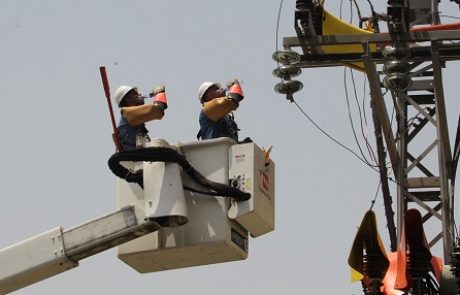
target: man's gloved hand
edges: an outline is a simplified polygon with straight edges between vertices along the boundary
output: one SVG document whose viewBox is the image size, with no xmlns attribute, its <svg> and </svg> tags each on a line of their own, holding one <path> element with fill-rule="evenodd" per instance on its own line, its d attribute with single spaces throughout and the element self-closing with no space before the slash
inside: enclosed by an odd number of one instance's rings
<svg viewBox="0 0 460 295">
<path fill-rule="evenodd" d="M 161 108 L 163 111 L 167 109 L 167 98 L 165 90 L 165 85 L 161 84 L 153 88 L 151 94 L 150 92 L 150 96 L 154 98 L 154 104 Z"/>
<path fill-rule="evenodd" d="M 228 81 L 227 84 L 228 91 L 227 98 L 233 100 L 238 103 L 242 100 L 243 100 L 244 96 L 241 86 L 237 78 L 232 80 Z"/>
</svg>

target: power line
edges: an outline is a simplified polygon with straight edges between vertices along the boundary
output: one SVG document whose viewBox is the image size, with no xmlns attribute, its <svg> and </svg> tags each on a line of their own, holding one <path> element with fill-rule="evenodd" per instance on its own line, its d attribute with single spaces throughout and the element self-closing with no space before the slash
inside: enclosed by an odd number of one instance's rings
<svg viewBox="0 0 460 295">
<path fill-rule="evenodd" d="M 283 4 L 284 0 L 281 0 L 280 3 L 278 11 L 276 25 L 275 39 L 275 43 L 276 53 L 278 50 L 278 41 L 279 35 L 278 37 L 279 31 L 279 26 L 280 20 L 282 9 Z M 278 65 L 279 67 L 279 62 Z"/>
<path fill-rule="evenodd" d="M 330 135 L 324 130 L 313 120 L 311 118 L 301 107 L 296 101 L 293 101 L 294 103 L 305 117 L 320 131 L 325 135 L 331 140 L 346 150 L 351 153 L 362 162 L 367 166 L 374 170 L 374 171 L 378 172 L 378 170 L 364 160 L 357 154 L 351 149 L 334 138 Z"/>
<path fill-rule="evenodd" d="M 351 126 L 355 141 L 362 156 L 369 166 L 372 166 L 377 167 L 377 165 L 373 164 L 371 164 L 369 160 L 365 156 L 358 139 L 357 136 L 354 125 L 351 113 L 350 100 L 349 102 L 348 88 L 346 78 L 347 68 L 344 68 L 344 81 L 345 95 L 348 111 L 348 115 Z M 354 88 L 355 98 L 357 101 L 356 85 L 352 74 L 352 79 Z M 358 108 L 360 117 L 361 125 L 361 131 L 362 129 L 362 118 L 361 109 L 359 103 L 358 104 Z M 371 154 L 371 158 L 373 158 L 375 163 L 376 163 L 375 158 L 376 157 Z M 369 150 L 369 144 L 366 138 L 364 137 L 365 140 L 367 144 Z"/>
</svg>

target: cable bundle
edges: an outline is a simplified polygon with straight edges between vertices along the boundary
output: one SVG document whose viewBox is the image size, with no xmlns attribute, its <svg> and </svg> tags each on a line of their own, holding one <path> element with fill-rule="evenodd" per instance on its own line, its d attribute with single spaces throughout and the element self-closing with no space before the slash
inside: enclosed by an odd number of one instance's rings
<svg viewBox="0 0 460 295">
<path fill-rule="evenodd" d="M 143 161 L 150 162 L 170 162 L 179 164 L 188 175 L 197 183 L 211 190 L 210 195 L 216 195 L 233 198 L 237 201 L 245 201 L 250 199 L 251 195 L 229 185 L 215 182 L 208 179 L 195 169 L 193 167 L 187 160 L 185 156 L 170 148 L 156 147 L 147 147 L 149 148 L 138 149 L 130 151 L 119 152 L 112 155 L 108 162 L 109 167 L 115 175 L 131 183 L 136 183 L 142 187 L 143 187 L 143 170 L 131 171 L 119 163 L 122 161 L 130 161 L 139 162 Z"/>
</svg>

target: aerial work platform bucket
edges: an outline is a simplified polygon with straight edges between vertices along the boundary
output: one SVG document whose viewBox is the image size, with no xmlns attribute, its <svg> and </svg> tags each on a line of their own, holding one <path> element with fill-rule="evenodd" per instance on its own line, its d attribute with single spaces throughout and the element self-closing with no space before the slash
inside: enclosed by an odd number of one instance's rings
<svg viewBox="0 0 460 295">
<path fill-rule="evenodd" d="M 266 168 L 262 151 L 253 144 L 246 145 L 243 151 L 247 162 L 231 164 L 233 155 L 242 155 L 240 148 L 233 152 L 233 148 L 240 146 L 231 138 L 218 138 L 202 141 L 179 143 L 172 147 L 182 153 L 193 167 L 209 180 L 218 183 L 229 184 L 231 179 L 243 175 L 247 181 L 239 189 L 252 194 L 251 199 L 238 203 L 235 216 L 229 217 L 229 210 L 234 202 L 228 197 L 205 194 L 210 191 L 196 182 L 182 170 L 179 177 L 175 168 L 167 172 L 168 163 L 144 163 L 144 191 L 136 184 L 130 184 L 121 179 L 118 183 L 118 206 L 122 207 L 134 203 L 146 209 L 146 216 L 160 217 L 174 212 L 188 219 L 187 223 L 180 226 L 162 228 L 158 231 L 133 240 L 118 247 L 118 257 L 123 261 L 141 273 L 242 260 L 247 259 L 249 229 L 254 237 L 270 231 L 274 229 L 274 164 L 270 162 L 270 178 L 264 187 L 269 191 L 269 197 L 260 192 L 259 184 L 261 177 L 260 171 Z M 182 192 L 185 198 L 185 207 L 177 206 L 177 197 L 181 194 L 174 189 L 158 188 L 167 185 L 169 177 L 179 178 L 185 188 Z M 149 198 L 160 193 L 160 201 L 173 195 L 172 200 L 167 200 L 162 205 L 154 206 L 155 202 L 149 207 Z M 267 199 L 271 208 L 263 207 L 265 212 L 261 213 L 259 204 L 260 198 Z M 159 179 L 153 180 L 153 174 L 159 173 Z M 230 165 L 234 166 L 230 176 Z M 251 181 L 254 185 L 249 187 Z"/>
</svg>

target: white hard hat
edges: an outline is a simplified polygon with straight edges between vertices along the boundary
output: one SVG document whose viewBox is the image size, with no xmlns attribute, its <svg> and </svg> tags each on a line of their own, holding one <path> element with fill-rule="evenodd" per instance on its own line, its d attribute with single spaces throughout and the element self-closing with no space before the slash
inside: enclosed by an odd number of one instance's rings
<svg viewBox="0 0 460 295">
<path fill-rule="evenodd" d="M 198 89 L 198 97 L 201 103 L 202 102 L 203 102 L 202 100 L 205 93 L 211 86 L 216 85 L 216 83 L 207 81 L 201 84 Z"/>
<path fill-rule="evenodd" d="M 135 87 L 124 85 L 121 86 L 116 89 L 114 96 L 116 102 L 119 107 L 120 105 L 120 104 L 122 100 L 128 92 L 132 90 L 137 88 Z"/>
</svg>

